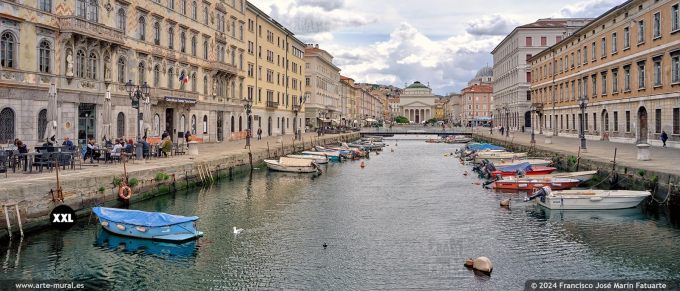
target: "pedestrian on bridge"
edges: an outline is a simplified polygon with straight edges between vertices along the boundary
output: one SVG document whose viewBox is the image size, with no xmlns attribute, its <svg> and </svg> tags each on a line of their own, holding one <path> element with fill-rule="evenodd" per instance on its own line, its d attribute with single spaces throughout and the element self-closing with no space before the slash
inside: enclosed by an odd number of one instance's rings
<svg viewBox="0 0 680 291">
<path fill-rule="evenodd" d="M 663 147 L 666 147 L 666 143 L 668 139 L 668 136 L 666 132 L 662 130 L 661 139 L 663 143 Z"/>
</svg>

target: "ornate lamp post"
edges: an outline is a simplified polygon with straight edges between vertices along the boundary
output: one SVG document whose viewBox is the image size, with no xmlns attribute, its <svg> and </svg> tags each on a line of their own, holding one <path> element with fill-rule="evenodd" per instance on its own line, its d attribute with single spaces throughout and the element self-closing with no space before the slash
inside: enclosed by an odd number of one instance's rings
<svg viewBox="0 0 680 291">
<path fill-rule="evenodd" d="M 506 125 L 505 131 L 506 137 L 509 137 L 510 126 L 509 115 L 509 109 L 507 105 L 505 105 L 503 109 L 504 109 L 505 113 Z"/>
<path fill-rule="evenodd" d="M 490 126 L 490 135 L 493 135 L 493 113 L 491 113 Z"/>
<path fill-rule="evenodd" d="M 536 123 L 534 119 L 536 114 L 536 106 L 532 104 L 530 108 L 531 112 L 531 122 L 532 120 L 531 129 L 531 143 L 532 145 L 536 143 L 535 138 L 535 134 L 534 129 L 535 125 L 534 124 Z"/>
<path fill-rule="evenodd" d="M 249 148 L 251 145 L 250 141 L 251 137 L 252 129 L 252 122 L 251 118 L 252 110 L 252 98 L 248 97 L 246 100 L 244 107 L 246 113 L 247 119 L 247 126 L 246 143 L 244 148 Z"/>
<path fill-rule="evenodd" d="M 303 96 L 299 96 L 299 102 L 294 101 L 293 107 L 292 108 L 295 114 L 295 118 L 294 122 L 295 126 L 294 130 L 295 132 L 295 139 L 297 140 L 301 140 L 302 136 L 301 134 L 301 130 L 298 128 L 302 125 L 300 125 L 298 119 L 298 114 L 301 110 L 303 105 L 310 96 L 312 94 L 309 92 L 305 92 L 304 98 Z"/>
<path fill-rule="evenodd" d="M 581 151 L 586 151 L 587 149 L 586 145 L 584 121 L 587 120 L 584 118 L 587 118 L 585 113 L 586 107 L 587 109 L 588 101 L 587 99 L 584 95 L 579 101 L 579 106 L 581 110 L 580 131 L 580 136 L 579 134 L 581 145 Z"/>
<path fill-rule="evenodd" d="M 146 81 L 141 85 L 134 85 L 130 79 L 125 86 L 131 100 L 132 107 L 137 109 L 137 140 L 136 159 L 140 160 L 143 159 L 143 145 L 141 142 L 140 109 L 140 105 L 142 98 L 146 97 L 148 98 L 150 94 L 150 88 Z"/>
</svg>

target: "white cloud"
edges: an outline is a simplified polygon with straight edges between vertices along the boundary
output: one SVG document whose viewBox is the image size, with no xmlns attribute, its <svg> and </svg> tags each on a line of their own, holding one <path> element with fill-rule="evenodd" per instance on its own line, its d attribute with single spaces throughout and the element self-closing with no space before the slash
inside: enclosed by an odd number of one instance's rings
<svg viewBox="0 0 680 291">
<path fill-rule="evenodd" d="M 468 26 L 466 30 L 469 34 L 476 35 L 505 35 L 512 31 L 515 27 L 519 25 L 518 21 L 511 19 L 499 14 L 495 14 L 491 15 L 488 15 L 468 22 Z"/>
<path fill-rule="evenodd" d="M 327 11 L 329 11 L 337 9 L 344 7 L 345 1 L 343 0 L 297 0 L 297 4 L 301 6 L 306 6 L 319 7 Z"/>
<path fill-rule="evenodd" d="M 362 26 L 376 21 L 375 18 L 365 16 L 361 14 L 344 8 L 344 1 L 340 0 L 327 1 L 315 0 L 298 0 L 297 2 L 288 4 L 276 3 L 270 5 L 271 12 L 271 16 L 279 21 L 290 30 L 301 36 L 315 35 L 320 33 L 336 31 L 344 28 Z"/>
<path fill-rule="evenodd" d="M 560 11 L 559 16 L 564 17 L 584 17 L 593 18 L 599 16 L 610 9 L 626 1 L 624 0 L 587 0 L 575 3 L 564 6 Z"/>
</svg>

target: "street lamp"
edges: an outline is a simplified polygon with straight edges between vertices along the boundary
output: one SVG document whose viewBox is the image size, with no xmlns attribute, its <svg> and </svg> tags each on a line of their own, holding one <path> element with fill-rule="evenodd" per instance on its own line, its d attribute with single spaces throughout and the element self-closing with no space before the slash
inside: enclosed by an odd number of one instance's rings
<svg viewBox="0 0 680 291">
<path fill-rule="evenodd" d="M 579 102 L 579 106 L 581 110 L 580 130 L 580 134 L 581 150 L 585 152 L 587 150 L 586 146 L 585 131 L 585 126 L 584 122 L 586 117 L 585 111 L 587 107 L 588 103 L 588 101 L 584 95 L 580 100 Z"/>
<path fill-rule="evenodd" d="M 535 120 L 534 120 L 536 112 L 536 106 L 532 104 L 530 108 L 531 112 L 531 122 L 532 120 L 531 129 L 531 143 L 532 145 L 536 143 L 535 138 L 534 128 L 535 126 Z"/>
<path fill-rule="evenodd" d="M 509 113 L 509 109 L 507 105 L 505 105 L 504 108 L 506 120 L 506 126 L 505 131 L 506 137 L 509 137 L 510 126 Z"/>
<path fill-rule="evenodd" d="M 134 85 L 130 79 L 125 86 L 131 100 L 132 107 L 137 109 L 137 140 L 136 159 L 140 160 L 143 159 L 143 145 L 141 142 L 140 109 L 140 102 L 143 97 L 149 97 L 150 93 L 150 88 L 146 81 L 141 85 Z"/>
<path fill-rule="evenodd" d="M 491 113 L 490 126 L 490 135 L 493 135 L 493 113 Z"/>
<path fill-rule="evenodd" d="M 252 129 L 252 122 L 251 118 L 252 110 L 252 97 L 247 97 L 245 105 L 244 103 L 244 108 L 246 113 L 247 121 L 247 126 L 246 143 L 244 148 L 249 148 L 251 145 L 250 141 L 251 137 Z"/>
<path fill-rule="evenodd" d="M 301 132 L 299 128 L 301 126 L 298 121 L 298 114 L 300 110 L 301 112 L 302 106 L 310 96 L 312 94 L 309 92 L 305 92 L 304 97 L 303 96 L 299 96 L 299 102 L 294 101 L 293 107 L 292 107 L 295 114 L 294 127 L 295 135 L 295 139 L 297 140 L 301 140 L 302 138 Z"/>
</svg>

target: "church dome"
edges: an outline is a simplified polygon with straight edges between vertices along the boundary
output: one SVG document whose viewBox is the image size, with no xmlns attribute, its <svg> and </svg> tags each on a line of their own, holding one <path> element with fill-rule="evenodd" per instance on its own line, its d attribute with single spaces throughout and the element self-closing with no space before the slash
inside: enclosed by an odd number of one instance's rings
<svg viewBox="0 0 680 291">
<path fill-rule="evenodd" d="M 420 88 L 427 89 L 428 87 L 420 82 L 419 81 L 415 81 L 415 82 L 407 87 L 408 88 L 413 88 L 417 89 Z"/>
<path fill-rule="evenodd" d="M 475 79 L 480 79 L 484 77 L 493 77 L 493 69 L 490 67 L 487 66 L 482 68 L 476 73 Z"/>
</svg>

